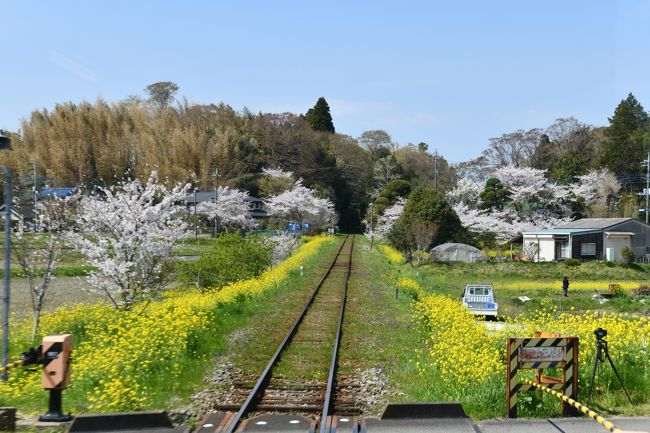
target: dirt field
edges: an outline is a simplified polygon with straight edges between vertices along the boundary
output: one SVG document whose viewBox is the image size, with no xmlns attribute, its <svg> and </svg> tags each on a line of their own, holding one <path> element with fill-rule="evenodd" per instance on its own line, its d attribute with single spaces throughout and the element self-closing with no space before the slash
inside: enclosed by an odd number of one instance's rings
<svg viewBox="0 0 650 433">
<path fill-rule="evenodd" d="M 86 303 L 91 303 L 99 301 L 103 299 L 98 295 L 87 290 L 88 285 L 84 277 L 57 277 L 52 281 L 47 293 L 45 304 L 44 311 L 51 311 L 63 305 L 69 304 Z M 31 315 L 31 305 L 28 282 L 27 278 L 11 278 L 11 312 L 17 317 L 22 317 Z"/>
</svg>

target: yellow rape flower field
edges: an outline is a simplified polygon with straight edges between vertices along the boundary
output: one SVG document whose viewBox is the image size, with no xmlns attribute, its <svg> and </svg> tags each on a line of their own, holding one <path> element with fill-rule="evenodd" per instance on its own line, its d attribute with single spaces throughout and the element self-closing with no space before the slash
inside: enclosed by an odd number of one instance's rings
<svg viewBox="0 0 650 433">
<path fill-rule="evenodd" d="M 599 327 L 608 330 L 609 351 L 635 404 L 629 404 L 609 364 L 599 369 L 596 379 L 596 388 L 592 404 L 605 413 L 648 414 L 650 395 L 650 322 L 647 316 L 590 311 L 579 313 L 572 310 L 564 312 L 548 307 L 508 318 L 497 326 L 486 326 L 486 322 L 478 321 L 461 303 L 460 298 L 434 293 L 413 278 L 405 278 L 403 273 L 415 274 L 414 270 L 403 267 L 394 270 L 396 287 L 412 296 L 416 323 L 423 335 L 423 347 L 412 359 L 421 378 L 422 389 L 416 393 L 422 400 L 460 400 L 470 414 L 478 418 L 505 416 L 506 344 L 507 337 L 532 337 L 536 331 L 554 332 L 579 338 L 579 391 L 583 399 L 587 392 L 596 350 L 594 330 Z M 532 393 L 525 393 L 520 400 L 520 409 L 522 416 L 559 416 L 561 403 L 553 397 Z M 592 290 L 594 281 L 584 285 L 584 290 Z M 625 288 L 639 287 L 630 283 L 621 285 Z M 535 372 L 531 370 L 522 374 L 532 377 Z M 605 282 L 595 282 L 606 288 Z M 583 288 L 580 284 L 576 284 L 578 290 Z"/>
<path fill-rule="evenodd" d="M 73 386 L 64 394 L 64 403 L 73 399 L 79 403 L 75 406 L 76 412 L 107 412 L 135 410 L 151 407 L 152 395 L 149 385 L 153 380 L 173 382 L 183 367 L 183 363 L 194 358 L 209 356 L 196 350 L 206 332 L 220 332 L 215 327 L 215 309 L 220 305 L 235 303 L 243 299 L 254 297 L 286 280 L 289 275 L 320 250 L 325 244 L 333 242 L 332 238 L 317 236 L 301 246 L 291 257 L 255 278 L 232 283 L 218 291 L 201 294 L 195 291 L 179 291 L 168 293 L 165 299 L 150 304 L 142 314 L 135 311 L 118 312 L 109 305 L 78 305 L 43 315 L 41 334 L 73 333 L 75 346 L 72 360 Z M 41 389 L 41 374 L 17 371 L 11 374 L 8 381 L 0 384 L 0 404 L 18 406 L 23 410 L 35 407 L 34 398 L 40 399 L 37 410 L 44 409 L 45 392 Z M 31 322 L 25 321 L 14 325 L 12 332 L 12 348 L 28 348 Z"/>
<path fill-rule="evenodd" d="M 570 290 L 574 291 L 578 290 L 583 291 L 608 291 L 611 284 L 615 284 L 624 290 L 632 290 L 638 288 L 640 285 L 648 283 L 643 281 L 605 281 L 601 280 L 589 281 L 572 280 L 570 283 Z M 525 281 L 499 282 L 495 284 L 495 288 L 499 289 L 520 290 L 553 289 L 560 291 L 562 288 L 562 280 L 555 280 L 553 281 Z"/>
</svg>

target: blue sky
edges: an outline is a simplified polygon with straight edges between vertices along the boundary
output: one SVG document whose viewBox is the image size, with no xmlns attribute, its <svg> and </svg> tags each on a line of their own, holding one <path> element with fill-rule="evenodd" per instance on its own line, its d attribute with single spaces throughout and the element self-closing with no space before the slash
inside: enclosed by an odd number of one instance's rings
<svg viewBox="0 0 650 433">
<path fill-rule="evenodd" d="M 111 101 L 142 93 L 147 84 L 168 79 L 179 84 L 180 94 L 197 103 L 225 102 L 238 110 L 246 106 L 253 111 L 305 113 L 321 95 L 329 101 L 337 131 L 357 137 L 365 130 L 384 129 L 400 144 L 426 142 L 453 162 L 474 158 L 487 146 L 489 138 L 521 128 L 546 127 L 557 118 L 572 116 L 594 125 L 606 125 L 617 103 L 631 91 L 650 110 L 650 2 L 601 0 L 525 2 L 521 1 L 326 1 L 185 1 L 37 2 L 0 0 L 2 66 L 0 70 L 0 128 L 16 130 L 33 109 L 52 108 L 56 102 L 104 99 Z"/>
</svg>

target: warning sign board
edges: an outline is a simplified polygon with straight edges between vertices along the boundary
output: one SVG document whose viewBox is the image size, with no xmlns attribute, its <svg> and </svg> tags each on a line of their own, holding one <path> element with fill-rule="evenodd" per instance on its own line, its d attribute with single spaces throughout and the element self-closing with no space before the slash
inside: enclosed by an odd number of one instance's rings
<svg viewBox="0 0 650 433">
<path fill-rule="evenodd" d="M 534 362 L 561 362 L 565 361 L 565 352 L 564 347 L 519 347 L 518 361 L 519 363 Z"/>
</svg>

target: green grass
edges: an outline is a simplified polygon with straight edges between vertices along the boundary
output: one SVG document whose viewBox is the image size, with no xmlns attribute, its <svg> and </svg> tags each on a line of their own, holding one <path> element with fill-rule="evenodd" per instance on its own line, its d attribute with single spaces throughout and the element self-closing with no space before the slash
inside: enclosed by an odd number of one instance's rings
<svg viewBox="0 0 650 433">
<path fill-rule="evenodd" d="M 645 315 L 649 312 L 650 303 L 648 297 L 635 298 L 629 295 L 613 298 L 602 304 L 592 295 L 608 292 L 600 289 L 569 289 L 569 297 L 564 297 L 560 288 L 552 288 L 564 276 L 569 277 L 570 281 L 609 281 L 614 282 L 629 281 L 640 284 L 650 284 L 650 265 L 640 264 L 627 265 L 598 262 L 588 262 L 576 267 L 568 267 L 561 263 L 479 263 L 427 264 L 415 269 L 407 265 L 403 266 L 404 271 L 417 280 L 427 292 L 443 294 L 454 297 L 460 297 L 466 284 L 472 283 L 493 284 L 495 297 L 499 305 L 500 314 L 510 316 L 534 311 L 543 306 L 553 306 L 564 311 L 572 309 L 576 311 L 597 310 L 633 313 Z M 520 289 L 508 287 L 519 282 L 523 283 L 538 282 L 540 288 L 524 288 Z M 523 303 L 519 298 L 526 295 L 531 301 Z"/>
<path fill-rule="evenodd" d="M 253 380 L 261 373 L 292 323 L 291 318 L 297 310 L 302 307 L 311 290 L 321 276 L 337 248 L 338 242 L 326 246 L 304 264 L 303 276 L 298 269 L 292 272 L 289 278 L 282 283 L 263 292 L 260 296 L 237 303 L 219 306 L 216 315 L 218 322 L 211 328 L 219 331 L 212 331 L 202 335 L 198 343 L 198 348 L 205 356 L 191 361 L 184 365 L 181 373 L 173 383 L 169 383 L 162 377 L 158 383 L 147 384 L 158 391 L 153 406 L 157 408 L 180 409 L 186 406 L 190 395 L 207 386 L 204 381 L 205 377 L 214 367 L 215 358 L 226 355 L 245 375 Z M 245 341 L 232 342 L 231 337 L 234 331 L 251 330 Z"/>
<path fill-rule="evenodd" d="M 53 274 L 56 277 L 78 277 L 87 276 L 89 272 L 95 270 L 96 268 L 92 266 L 82 265 L 64 265 L 55 267 Z M 26 278 L 27 276 L 21 268 L 11 267 L 11 278 Z M 37 277 L 43 277 L 45 269 L 43 268 L 37 268 L 35 273 Z M 0 270 L 0 277 L 4 276 L 4 270 Z"/>
<path fill-rule="evenodd" d="M 216 239 L 200 235 L 198 239 L 193 238 L 185 238 L 177 241 L 172 253 L 176 256 L 199 256 L 210 249 L 215 243 Z"/>
<path fill-rule="evenodd" d="M 555 307 L 564 311 L 570 310 L 577 314 L 585 310 L 600 310 L 631 313 L 635 315 L 647 316 L 649 302 L 648 297 L 634 299 L 627 295 L 612 298 L 603 305 L 591 298 L 595 291 L 589 289 L 571 290 L 568 298 L 563 297 L 559 289 L 543 288 L 549 284 L 540 284 L 540 288 L 526 290 L 499 288 L 499 284 L 536 281 L 549 282 L 559 280 L 564 274 L 577 281 L 630 281 L 643 282 L 649 280 L 648 265 L 622 265 L 607 263 L 586 263 L 576 267 L 567 267 L 563 264 L 549 263 L 538 264 L 524 263 L 430 264 L 417 268 L 406 265 L 390 265 L 386 260 L 386 267 L 391 266 L 395 277 L 407 277 L 418 281 L 426 292 L 459 297 L 466 283 L 491 283 L 495 288 L 495 295 L 502 311 L 509 315 L 528 314 L 545 307 Z M 422 375 L 413 370 L 411 374 L 399 379 L 404 393 L 401 397 L 401 401 L 460 401 L 469 416 L 475 419 L 503 417 L 505 413 L 505 392 L 503 376 L 497 375 L 470 389 L 457 389 L 445 387 L 438 371 L 429 367 Z M 626 386 L 632 393 L 635 404 L 629 404 L 609 366 L 604 366 L 596 381 L 598 392 L 591 404 L 594 408 L 608 415 L 648 415 L 650 408 L 648 401 L 647 379 L 642 372 L 643 368 L 634 361 L 627 360 L 618 366 Z M 559 417 L 561 405 L 558 399 L 545 393 L 528 392 L 520 394 L 519 415 L 523 417 Z M 412 334 L 420 336 L 420 350 L 425 350 L 424 338 L 426 331 L 420 324 L 414 324 Z M 590 377 L 592 365 L 581 364 L 581 378 Z M 585 398 L 588 383 L 580 383 L 581 401 Z M 414 354 L 418 362 L 426 362 L 426 354 Z M 516 298 L 523 295 L 530 297 L 531 301 L 524 304 Z"/>
<path fill-rule="evenodd" d="M 306 302 L 311 292 L 334 257 L 342 239 L 330 245 L 304 265 L 303 275 L 298 271 L 283 287 L 267 291 L 259 300 L 255 300 L 257 307 L 244 323 L 238 328 L 244 331 L 248 337 L 243 341 L 227 345 L 220 354 L 225 355 L 234 363 L 241 372 L 243 376 L 249 378 L 251 386 L 266 366 L 280 343 L 287 333 Z"/>
<path fill-rule="evenodd" d="M 412 395 L 422 385 L 415 366 L 416 351 L 422 347 L 421 335 L 414 328 L 414 318 L 411 306 L 413 299 L 402 292 L 395 301 L 392 281 L 393 276 L 391 267 L 381 253 L 375 249 L 369 252 L 369 242 L 365 237 L 356 236 L 355 263 L 349 285 L 348 301 L 339 360 L 340 376 L 353 375 L 358 371 L 373 368 L 381 368 L 387 379 L 388 387 L 385 398 L 387 402 L 418 400 Z M 378 415 L 383 406 L 373 408 L 373 414 Z"/>
</svg>

